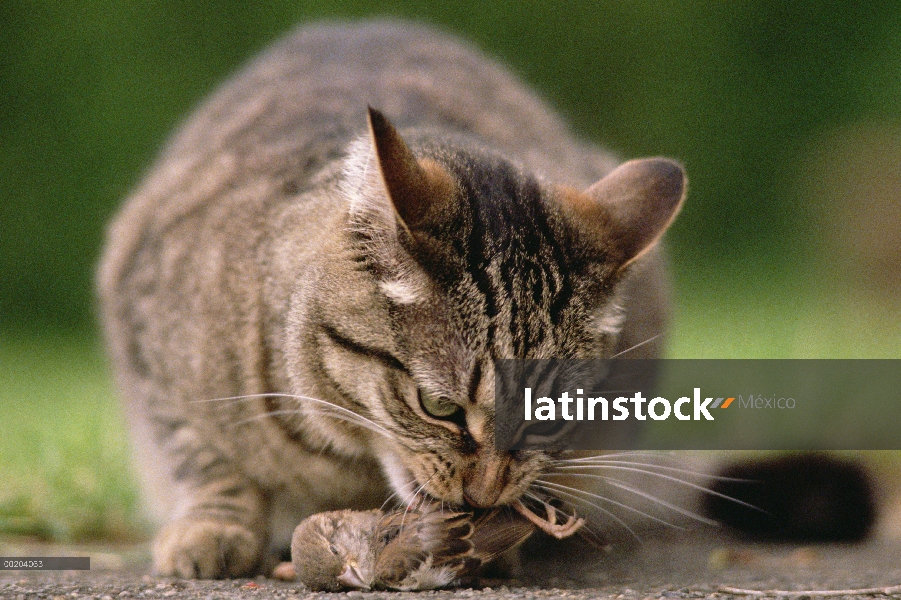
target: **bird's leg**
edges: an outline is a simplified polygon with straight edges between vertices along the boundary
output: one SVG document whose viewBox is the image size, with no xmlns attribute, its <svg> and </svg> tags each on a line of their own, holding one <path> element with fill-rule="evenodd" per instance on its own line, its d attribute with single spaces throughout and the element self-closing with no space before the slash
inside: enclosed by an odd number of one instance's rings
<svg viewBox="0 0 901 600">
<path fill-rule="evenodd" d="M 577 518 L 575 514 L 568 516 L 566 523 L 557 523 L 557 511 L 551 504 L 543 503 L 546 509 L 547 517 L 543 518 L 539 516 L 523 504 L 521 501 L 517 500 L 513 505 L 514 509 L 544 532 L 558 539 L 563 539 L 572 535 L 584 525 L 585 521 L 583 518 Z"/>
</svg>

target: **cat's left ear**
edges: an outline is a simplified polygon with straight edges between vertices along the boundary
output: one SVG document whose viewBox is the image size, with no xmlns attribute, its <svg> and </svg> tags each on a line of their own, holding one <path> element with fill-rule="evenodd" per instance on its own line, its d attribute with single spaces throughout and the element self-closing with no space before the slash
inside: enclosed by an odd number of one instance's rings
<svg viewBox="0 0 901 600">
<path fill-rule="evenodd" d="M 580 231 L 587 236 L 588 243 L 595 246 L 600 256 L 619 265 L 620 269 L 626 267 L 654 245 L 668 228 L 681 208 L 686 194 L 687 181 L 683 168 L 677 162 L 664 158 L 649 158 L 629 161 L 621 165 L 583 192 L 565 194 L 562 203 L 564 210 Z"/>
<path fill-rule="evenodd" d="M 378 166 L 385 189 L 401 224 L 409 230 L 425 229 L 441 220 L 446 210 L 451 209 L 455 186 L 449 174 L 432 159 L 417 159 L 393 125 L 379 110 L 368 107 L 368 119 L 371 136 L 378 160 Z"/>
</svg>

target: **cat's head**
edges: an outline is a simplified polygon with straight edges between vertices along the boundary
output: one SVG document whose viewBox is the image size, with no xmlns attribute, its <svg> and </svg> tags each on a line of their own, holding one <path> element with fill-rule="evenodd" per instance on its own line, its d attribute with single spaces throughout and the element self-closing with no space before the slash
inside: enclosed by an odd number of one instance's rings
<svg viewBox="0 0 901 600">
<path fill-rule="evenodd" d="M 413 132 L 405 140 L 381 113 L 369 110 L 370 135 L 351 146 L 341 191 L 350 208 L 347 242 L 334 260 L 343 262 L 319 279 L 316 317 L 328 324 L 322 339 L 321 368 L 344 397 L 342 402 L 388 431 L 377 444 L 377 451 L 394 488 L 402 495 L 420 491 L 452 504 L 482 507 L 512 502 L 521 496 L 549 459 L 542 452 L 499 453 L 494 444 L 494 358 L 597 358 L 611 355 L 621 323 L 616 287 L 631 263 L 656 243 L 676 215 L 684 197 L 685 179 L 680 165 L 662 158 L 627 162 L 584 191 L 555 185 L 526 173 L 495 152 L 462 140 Z"/>
</svg>

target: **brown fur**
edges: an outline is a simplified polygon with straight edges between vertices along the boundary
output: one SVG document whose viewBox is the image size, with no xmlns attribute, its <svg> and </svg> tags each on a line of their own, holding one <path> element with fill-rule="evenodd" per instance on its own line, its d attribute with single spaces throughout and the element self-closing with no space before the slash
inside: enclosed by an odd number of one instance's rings
<svg viewBox="0 0 901 600">
<path fill-rule="evenodd" d="M 420 26 L 378 22 L 360 25 L 334 24 L 303 28 L 260 57 L 209 99 L 175 136 L 111 226 L 98 278 L 105 333 L 130 418 L 151 507 L 164 524 L 154 546 L 156 571 L 186 577 L 240 576 L 258 570 L 267 546 L 285 545 L 296 522 L 320 511 L 379 507 L 393 490 L 401 501 L 418 489 L 446 503 L 485 506 L 516 501 L 541 472 L 547 457 L 501 455 L 493 446 L 493 358 L 609 355 L 642 343 L 630 356 L 656 354 L 667 311 L 660 253 L 650 249 L 678 208 L 683 190 L 643 188 L 641 211 L 614 211 L 618 197 L 593 198 L 614 232 L 645 231 L 625 250 L 555 202 L 550 180 L 586 190 L 616 165 L 608 154 L 574 139 L 553 112 L 510 74 L 464 44 Z M 463 422 L 432 417 L 417 399 L 425 391 L 460 406 Z M 537 253 L 528 261 L 537 271 L 523 271 L 524 257 L 487 249 L 495 242 Z M 367 103 L 391 115 L 398 129 L 376 111 L 368 119 L 377 125 L 367 135 Z M 545 249 L 553 246 L 569 263 L 554 263 Z M 625 278 L 621 266 L 644 252 Z"/>
</svg>

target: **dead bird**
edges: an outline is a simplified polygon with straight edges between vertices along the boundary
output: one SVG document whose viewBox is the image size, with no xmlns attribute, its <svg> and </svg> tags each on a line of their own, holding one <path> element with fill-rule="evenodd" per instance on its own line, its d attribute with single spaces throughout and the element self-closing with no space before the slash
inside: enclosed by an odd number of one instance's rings
<svg viewBox="0 0 901 600">
<path fill-rule="evenodd" d="M 475 574 L 479 568 L 526 541 L 536 529 L 552 530 L 557 537 L 566 537 L 580 528 L 584 521 L 573 516 L 565 523 L 557 524 L 555 511 L 550 506 L 545 520 L 530 510 L 498 508 L 478 513 L 448 512 L 429 507 L 390 512 L 341 510 L 315 514 L 302 521 L 294 531 L 291 548 L 293 564 L 299 581 L 314 590 L 370 589 L 421 590 L 445 587 L 459 578 Z"/>
</svg>

